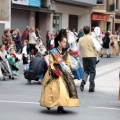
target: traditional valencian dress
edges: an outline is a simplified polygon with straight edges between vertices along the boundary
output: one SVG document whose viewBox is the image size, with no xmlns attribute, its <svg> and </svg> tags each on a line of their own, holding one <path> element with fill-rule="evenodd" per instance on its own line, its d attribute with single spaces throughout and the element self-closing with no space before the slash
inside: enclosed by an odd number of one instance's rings
<svg viewBox="0 0 120 120">
<path fill-rule="evenodd" d="M 42 91 L 40 101 L 40 105 L 46 107 L 50 107 L 50 108 L 54 106 L 73 106 L 77 107 L 79 106 L 79 102 L 76 89 L 75 86 L 73 78 L 72 78 L 70 73 L 71 71 L 69 73 L 70 67 L 70 61 L 68 53 L 63 51 L 61 54 L 58 51 L 56 48 L 54 48 L 51 50 L 50 57 L 50 68 L 54 70 L 55 69 L 59 71 L 60 75 L 58 78 L 54 79 L 53 78 L 47 86 L 46 84 L 50 78 L 50 73 L 48 68 L 48 72 L 47 70 L 46 74 L 42 83 Z M 57 57 L 61 56 L 60 57 L 62 58 L 63 62 L 61 62 L 61 65 L 57 60 L 57 58 L 55 58 L 54 54 L 51 53 L 60 54 Z M 68 71 L 64 69 L 65 67 L 68 68 L 69 69 Z M 63 63 L 65 63 L 65 65 L 64 67 Z M 63 65 L 63 67 L 61 66 Z"/>
<path fill-rule="evenodd" d="M 118 96 L 118 100 L 120 100 L 120 72 L 119 74 L 119 91 Z"/>
</svg>

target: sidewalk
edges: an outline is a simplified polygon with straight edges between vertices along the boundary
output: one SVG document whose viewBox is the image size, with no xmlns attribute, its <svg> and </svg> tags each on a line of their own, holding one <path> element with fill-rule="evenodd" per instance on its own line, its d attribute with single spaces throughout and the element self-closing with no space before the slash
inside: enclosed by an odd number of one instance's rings
<svg viewBox="0 0 120 120">
<path fill-rule="evenodd" d="M 96 91 L 100 91 L 103 92 L 103 91 L 109 94 L 110 93 L 114 94 L 118 93 L 119 85 L 119 79 L 120 63 L 120 57 L 117 56 L 116 58 L 109 58 L 111 59 L 104 58 L 100 59 L 100 63 L 97 66 L 96 71 L 97 73 L 95 81 L 96 85 Z M 81 81 L 82 80 L 75 80 L 76 87 L 77 85 L 79 88 Z M 85 88 L 85 89 L 89 89 L 89 80 L 88 80 L 86 85 Z"/>
</svg>

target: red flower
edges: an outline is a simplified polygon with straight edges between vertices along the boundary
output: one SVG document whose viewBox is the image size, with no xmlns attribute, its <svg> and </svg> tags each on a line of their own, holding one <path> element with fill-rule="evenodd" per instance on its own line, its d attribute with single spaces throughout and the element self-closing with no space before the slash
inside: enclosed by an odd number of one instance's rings
<svg viewBox="0 0 120 120">
<path fill-rule="evenodd" d="M 51 49 L 55 46 L 52 45 L 50 45 L 50 49 Z"/>
<path fill-rule="evenodd" d="M 60 75 L 59 71 L 58 70 L 54 70 L 54 72 L 55 76 L 59 77 Z"/>
<path fill-rule="evenodd" d="M 110 44 L 111 46 L 115 44 L 114 43 L 113 40 Z"/>
<path fill-rule="evenodd" d="M 26 54 L 22 54 L 23 58 L 25 55 Z"/>
<path fill-rule="evenodd" d="M 18 57 L 14 54 L 11 55 L 16 59 Z"/>
<path fill-rule="evenodd" d="M 31 52 L 34 56 L 34 50 L 32 48 Z"/>
<path fill-rule="evenodd" d="M 73 54 L 74 55 L 78 55 L 78 51 L 74 51 Z"/>
</svg>

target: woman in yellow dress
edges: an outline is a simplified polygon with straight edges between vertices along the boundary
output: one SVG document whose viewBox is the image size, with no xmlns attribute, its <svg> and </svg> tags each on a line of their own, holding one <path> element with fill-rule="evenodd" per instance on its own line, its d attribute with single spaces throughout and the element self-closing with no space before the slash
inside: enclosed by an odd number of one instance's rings
<svg viewBox="0 0 120 120">
<path fill-rule="evenodd" d="M 120 100 L 120 71 L 119 73 L 119 89 L 118 96 L 118 100 Z"/>
<path fill-rule="evenodd" d="M 75 86 L 73 78 L 74 78 L 70 69 L 70 61 L 69 56 L 67 50 L 63 49 L 66 47 L 67 40 L 66 37 L 62 36 L 55 40 L 55 49 L 54 47 L 51 51 L 50 49 L 50 66 L 46 74 L 42 83 L 42 91 L 40 101 L 40 105 L 47 108 L 49 111 L 51 107 L 58 106 L 57 110 L 58 114 L 59 112 L 64 113 L 68 113 L 64 110 L 63 106 L 70 107 L 77 107 L 79 106 L 79 102 L 76 89 Z"/>
<path fill-rule="evenodd" d="M 112 47 L 112 55 L 116 56 L 118 53 L 118 36 L 116 32 L 114 32 L 113 39 L 114 44 L 110 47 Z"/>
</svg>

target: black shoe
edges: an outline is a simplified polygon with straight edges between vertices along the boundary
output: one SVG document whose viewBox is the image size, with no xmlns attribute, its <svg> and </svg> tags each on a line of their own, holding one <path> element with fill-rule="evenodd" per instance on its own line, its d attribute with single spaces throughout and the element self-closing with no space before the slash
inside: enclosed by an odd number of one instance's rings
<svg viewBox="0 0 120 120">
<path fill-rule="evenodd" d="M 103 55 L 103 54 L 101 54 L 100 56 L 102 59 Z"/>
<path fill-rule="evenodd" d="M 14 80 L 14 77 L 10 78 Z"/>
<path fill-rule="evenodd" d="M 95 90 L 93 89 L 89 89 L 89 92 L 95 92 Z"/>
<path fill-rule="evenodd" d="M 27 80 L 27 84 L 30 85 L 31 84 L 31 80 Z"/>
<path fill-rule="evenodd" d="M 13 78 L 11 77 L 13 76 L 9 76 L 9 79 Z"/>
<path fill-rule="evenodd" d="M 2 80 L 5 81 L 5 77 L 4 76 Z"/>
<path fill-rule="evenodd" d="M 80 86 L 80 90 L 83 92 L 84 91 L 84 87 L 85 83 L 86 82 L 82 81 Z"/>
<path fill-rule="evenodd" d="M 57 112 L 60 113 L 60 112 L 65 114 L 69 112 L 65 111 L 63 107 L 61 106 L 60 105 L 57 109 Z"/>
<path fill-rule="evenodd" d="M 100 60 L 97 60 L 96 64 L 98 64 Z"/>
<path fill-rule="evenodd" d="M 49 106 L 48 108 L 47 106 L 47 110 L 50 110 Z"/>
</svg>

